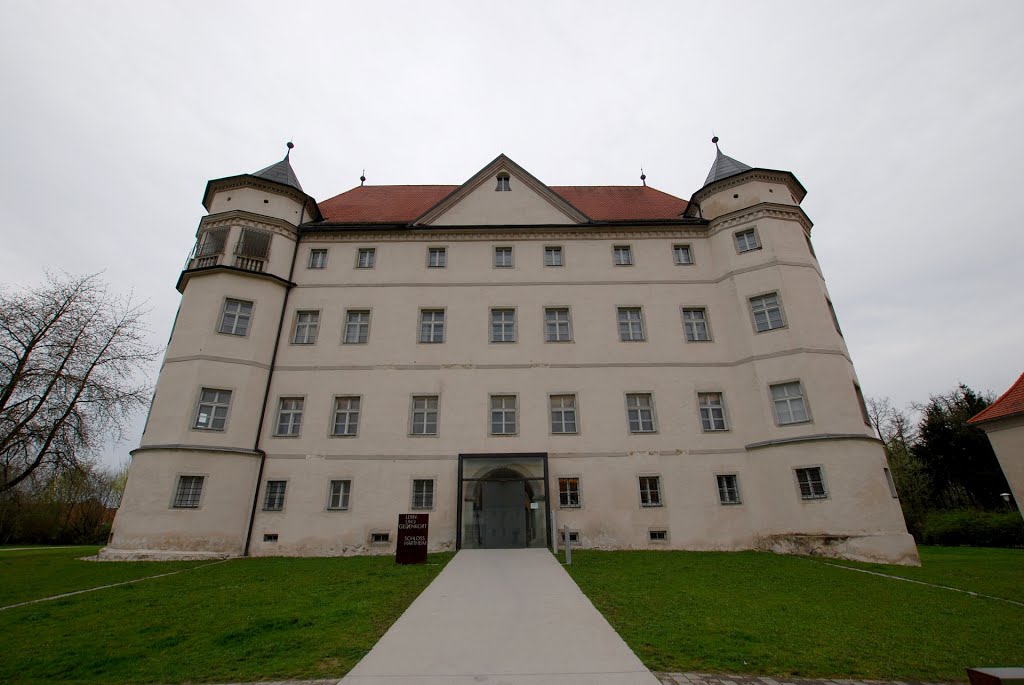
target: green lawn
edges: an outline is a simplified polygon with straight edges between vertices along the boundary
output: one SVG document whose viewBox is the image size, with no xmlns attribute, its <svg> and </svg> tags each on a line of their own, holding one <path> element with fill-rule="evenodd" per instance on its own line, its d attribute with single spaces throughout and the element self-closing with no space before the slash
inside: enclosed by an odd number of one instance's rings
<svg viewBox="0 0 1024 685">
<path fill-rule="evenodd" d="M 95 555 L 100 548 L 96 546 L 56 548 L 35 548 L 20 550 L 16 548 L 0 549 L 0 607 L 31 600 L 192 567 L 206 562 L 146 562 L 102 563 L 79 561 L 80 557 Z"/>
<path fill-rule="evenodd" d="M 965 681 L 965 666 L 1019 666 L 1024 660 L 1024 607 L 827 566 L 814 559 L 761 553 L 629 552 L 574 551 L 570 575 L 651 670 L 744 673 L 761 675 L 947 681 Z M 1024 550 L 921 548 L 922 569 L 869 565 L 872 569 L 990 594 L 1019 598 L 1024 581 Z"/>
<path fill-rule="evenodd" d="M 0 632 L 3 636 L 0 682 L 132 683 L 239 682 L 292 678 L 301 679 L 340 677 L 353 667 L 450 559 L 451 554 L 430 555 L 430 566 L 396 566 L 392 557 L 239 559 L 175 575 L 0 612 Z M 168 564 L 102 564 L 72 561 L 83 552 L 79 548 L 50 556 L 55 571 L 42 574 L 41 550 L 3 553 L 3 591 L 15 597 L 80 586 L 85 579 L 98 585 L 131 575 L 135 566 L 150 572 L 166 571 Z M 21 585 L 34 587 L 30 593 L 18 589 Z"/>
</svg>

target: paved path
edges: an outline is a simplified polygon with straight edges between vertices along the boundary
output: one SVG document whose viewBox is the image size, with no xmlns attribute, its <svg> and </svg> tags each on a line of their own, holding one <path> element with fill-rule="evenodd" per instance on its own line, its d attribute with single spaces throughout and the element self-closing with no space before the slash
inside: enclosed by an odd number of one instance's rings
<svg viewBox="0 0 1024 685">
<path fill-rule="evenodd" d="M 461 550 L 355 668 L 340 682 L 345 685 L 659 685 L 659 681 L 642 664 L 546 549 L 520 550 Z"/>
<path fill-rule="evenodd" d="M 939 683 L 907 681 L 860 680 L 845 679 L 833 679 L 829 680 L 779 677 L 775 678 L 744 675 L 710 674 L 698 673 L 657 673 L 663 685 L 947 685 Z"/>
</svg>

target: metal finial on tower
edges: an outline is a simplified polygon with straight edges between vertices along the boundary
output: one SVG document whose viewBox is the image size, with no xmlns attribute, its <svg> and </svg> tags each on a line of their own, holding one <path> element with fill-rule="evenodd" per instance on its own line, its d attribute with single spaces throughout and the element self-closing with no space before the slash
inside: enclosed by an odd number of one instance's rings
<svg viewBox="0 0 1024 685">
<path fill-rule="evenodd" d="M 359 181 L 360 179 L 360 186 L 364 185 L 366 180 L 365 173 L 365 169 L 363 169 Z"/>
<path fill-rule="evenodd" d="M 641 173 L 640 178 L 644 186 L 646 186 L 646 176 L 644 172 L 643 168 L 641 168 Z"/>
<path fill-rule="evenodd" d="M 295 147 L 293 143 L 294 142 L 288 141 L 286 144 L 287 150 L 285 159 L 289 159 L 291 150 Z"/>
<path fill-rule="evenodd" d="M 712 143 L 716 145 L 716 149 L 718 147 L 719 137 L 716 135 L 714 135 L 711 141 Z"/>
</svg>

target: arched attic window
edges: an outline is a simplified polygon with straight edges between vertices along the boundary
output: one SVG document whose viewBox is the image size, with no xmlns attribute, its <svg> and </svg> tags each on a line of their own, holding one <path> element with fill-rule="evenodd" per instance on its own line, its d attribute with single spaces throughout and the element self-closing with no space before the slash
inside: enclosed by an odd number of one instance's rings
<svg viewBox="0 0 1024 685">
<path fill-rule="evenodd" d="M 500 172 L 496 178 L 497 182 L 496 191 L 510 191 L 510 178 L 509 174 L 505 172 Z"/>
</svg>

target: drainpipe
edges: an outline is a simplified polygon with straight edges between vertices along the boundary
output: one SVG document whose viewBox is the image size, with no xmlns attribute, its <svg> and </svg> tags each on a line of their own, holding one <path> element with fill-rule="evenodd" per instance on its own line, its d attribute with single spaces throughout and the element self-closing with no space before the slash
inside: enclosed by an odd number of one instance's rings
<svg viewBox="0 0 1024 685">
<path fill-rule="evenodd" d="M 250 547 L 255 515 L 257 509 L 260 489 L 266 460 L 266 452 L 260 448 L 260 439 L 265 420 L 272 380 L 276 363 L 287 306 L 293 285 L 293 276 L 301 237 L 299 229 L 304 220 L 305 202 L 300 213 L 300 220 L 296 228 L 296 238 L 284 297 L 280 314 L 278 327 L 260 413 L 260 417 L 255 436 L 254 449 L 260 456 L 260 461 L 247 530 L 243 556 L 249 557 Z"/>
</svg>

